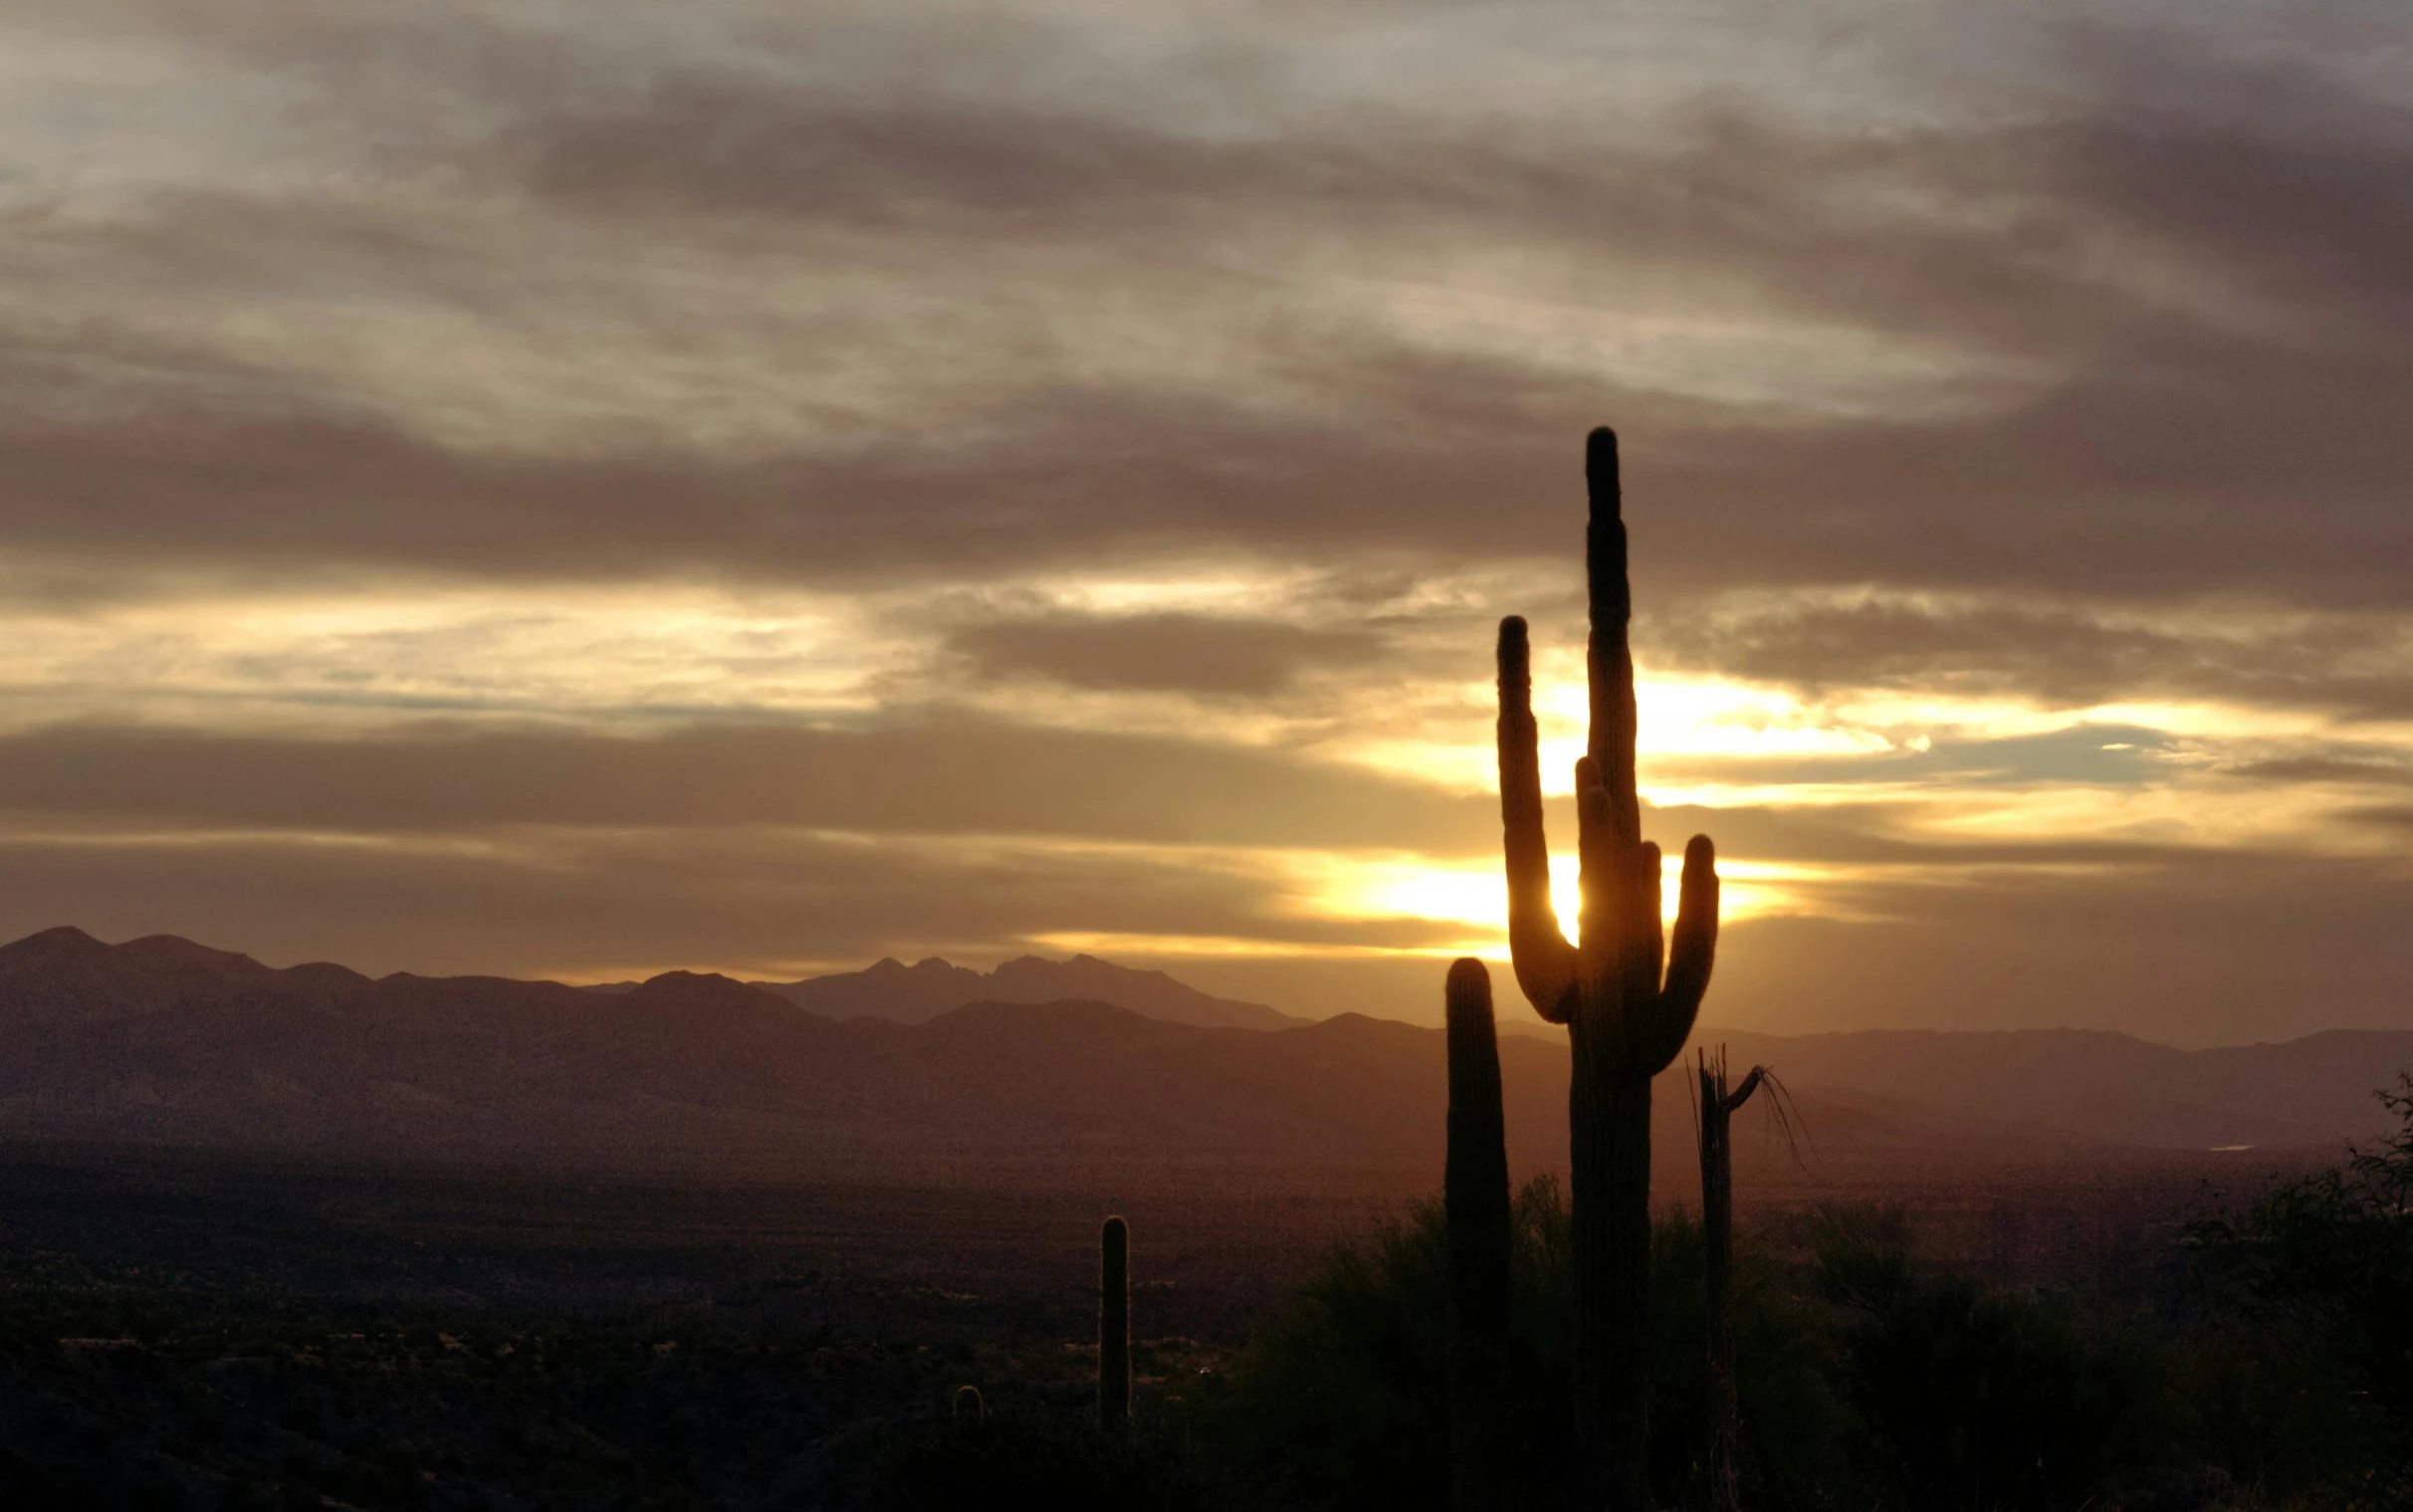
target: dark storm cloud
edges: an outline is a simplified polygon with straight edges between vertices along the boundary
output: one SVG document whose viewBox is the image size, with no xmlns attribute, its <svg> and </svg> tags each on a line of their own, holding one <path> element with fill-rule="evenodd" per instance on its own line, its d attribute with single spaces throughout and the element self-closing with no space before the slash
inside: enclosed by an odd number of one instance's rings
<svg viewBox="0 0 2413 1512">
<path fill-rule="evenodd" d="M 768 824 L 905 835 L 1021 835 L 1243 846 L 1449 847 L 1485 845 L 1496 831 L 1493 801 L 1261 751 L 1203 742 L 1052 730 L 940 714 L 848 730 L 699 726 L 645 739 L 548 732 L 403 731 L 331 742 L 149 731 L 59 728 L 0 739 L 0 806 L 26 813 L 151 818 L 183 824 L 380 832 L 477 831 L 508 825 L 744 827 Z"/>
<path fill-rule="evenodd" d="M 609 245 L 792 247 L 791 272 L 889 265 L 940 309 L 1038 300 L 1034 331 L 1119 309 L 1217 324 L 1245 353 L 1225 397 L 1095 382 L 1044 340 L 970 340 L 949 363 L 980 396 L 742 459 L 650 440 L 568 454 L 478 455 L 429 441 L 364 399 L 329 414 L 319 378 L 202 401 L 124 372 L 95 383 L 91 419 L 14 426 L 0 533 L 20 548 L 431 565 L 470 573 L 1007 574 L 1031 565 L 1189 550 L 1499 560 L 1563 548 L 1575 514 L 1575 435 L 1602 417 L 1627 429 L 1636 518 L 1658 593 L 1843 580 L 2145 597 L 2244 589 L 2300 602 L 2396 606 L 2413 543 L 2402 395 L 2413 303 L 2391 271 L 2413 262 L 2413 139 L 2402 108 L 2336 86 L 2309 65 L 2246 64 L 2163 32 L 2084 38 L 2075 101 L 2048 119 L 1838 132 L 1725 104 L 1621 135 L 1589 122 L 1475 129 L 1377 107 L 1255 135 L 1191 136 L 1120 113 L 902 94 L 871 103 L 783 75 L 510 49 L 508 64 L 420 78 L 406 52 L 381 66 L 383 94 L 474 92 L 479 132 L 427 141 L 427 165 L 380 136 L 379 170 L 396 182 L 505 186 L 529 199 L 510 212 Z M 1564 368 L 1409 341 L 1335 305 L 1323 324 L 1301 329 L 1283 293 L 1484 247 L 1514 246 L 1654 316 L 1689 310 L 1931 342 L 1976 365 L 1936 383 L 1934 413 L 1797 411 L 1766 400 L 1612 387 Z M 241 252 L 323 212 L 305 198 L 157 204 L 150 257 L 241 288 Z M 522 276 L 439 217 L 396 233 L 363 275 L 474 311 L 478 265 L 515 289 Z M 847 350 L 879 348 L 878 324 L 839 336 Z M 1314 402 L 1265 405 L 1262 385 Z"/>
<path fill-rule="evenodd" d="M 1217 697 L 1263 697 L 1289 690 L 1303 674 L 1320 668 L 1364 666 L 1381 654 L 1381 639 L 1370 632 L 1314 629 L 1281 622 L 1180 613 L 1122 615 L 1050 615 L 990 620 L 950 630 L 941 645 L 972 677 L 1038 678 L 1078 688 L 1109 691 L 1168 691 Z"/>
</svg>

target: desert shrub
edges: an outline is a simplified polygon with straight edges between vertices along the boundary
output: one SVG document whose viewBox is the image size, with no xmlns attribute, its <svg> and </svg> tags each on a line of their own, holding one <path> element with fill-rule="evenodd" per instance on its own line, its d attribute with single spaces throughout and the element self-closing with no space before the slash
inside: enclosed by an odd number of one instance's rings
<svg viewBox="0 0 2413 1512">
<path fill-rule="evenodd" d="M 1403 1512 L 1445 1506 L 1446 1408 L 1443 1346 L 1445 1254 L 1437 1206 L 1425 1206 L 1366 1245 L 1338 1250 L 1257 1333 L 1222 1397 L 1207 1409 L 1218 1445 L 1272 1497 L 1310 1507 L 1382 1506 Z"/>
<path fill-rule="evenodd" d="M 1842 1396 L 1851 1409 L 1854 1447 L 1868 1481 L 1901 1507 L 1969 1509 L 1973 1512 L 2101 1506 L 2126 1482 L 2167 1467 L 2172 1452 L 2161 1352 L 2142 1334 L 2082 1319 L 2065 1295 L 1992 1291 L 1962 1276 L 1922 1274 L 1912 1263 L 1905 1222 L 1899 1212 L 1848 1209 L 1827 1213 L 1820 1236 L 1816 1275 L 1820 1292 L 1837 1308 L 1837 1366 Z"/>
<path fill-rule="evenodd" d="M 2353 1497 L 2338 1494 L 2363 1446 L 2349 1390 L 2320 1354 L 2276 1330 L 2232 1315 L 2217 1314 L 2202 1319 L 2174 1344 L 2173 1374 L 2184 1387 L 2176 1394 L 2187 1451 L 2195 1462 L 2218 1474 L 2248 1505 L 2293 1508 L 2351 1506 Z"/>
<path fill-rule="evenodd" d="M 1238 1478 L 1275 1503 L 1322 1509 L 1440 1509 L 1446 1507 L 1445 1236 L 1438 1204 L 1426 1204 L 1364 1246 L 1339 1250 L 1256 1336 L 1200 1421 Z M 1737 1317 L 1747 1482 L 1755 1506 L 1819 1506 L 1818 1486 L 1831 1478 L 1837 1411 L 1820 1370 L 1823 1351 L 1814 1319 L 1776 1284 L 1776 1267 L 1752 1250 L 1738 1264 Z M 1537 1508 L 1565 1505 L 1564 1469 L 1570 1428 L 1568 1217 L 1557 1184 L 1542 1179 L 1517 1193 L 1512 1226 L 1513 1329 L 1510 1373 L 1514 1419 L 1524 1432 L 1515 1502 Z M 1680 1216 L 1660 1224 L 1654 1234 L 1653 1466 L 1662 1501 L 1677 1506 L 1696 1500 L 1709 1432 L 1700 1239 L 1698 1223 Z"/>
<path fill-rule="evenodd" d="M 2213 1418 L 2205 1437 L 2223 1454 L 2252 1449 L 2246 1473 L 2317 1503 L 2376 1508 L 2413 1507 L 2413 1072 L 2378 1097 L 2400 1121 L 2400 1129 L 2375 1147 L 2353 1151 L 2344 1166 L 2281 1188 L 2241 1215 L 2198 1223 L 2192 1232 L 2220 1320 L 2212 1332 L 2229 1356 L 2250 1359 L 2260 1368 L 2213 1373 L 2198 1408 Z"/>
<path fill-rule="evenodd" d="M 1834 1340 L 1826 1319 L 1793 1294 L 1778 1256 L 1762 1235 L 1746 1228 L 1737 1232 L 1734 1260 L 1737 1391 L 1741 1429 L 1742 1489 L 1745 1505 L 1775 1511 L 1865 1504 L 1852 1465 L 1841 1453 L 1846 1417 L 1834 1386 Z M 1674 1506 L 1707 1505 L 1707 1464 L 1712 1410 L 1706 1353 L 1706 1295 L 1702 1228 L 1693 1214 L 1677 1211 L 1654 1227 L 1652 1424 L 1653 1478 L 1663 1504 Z"/>
</svg>

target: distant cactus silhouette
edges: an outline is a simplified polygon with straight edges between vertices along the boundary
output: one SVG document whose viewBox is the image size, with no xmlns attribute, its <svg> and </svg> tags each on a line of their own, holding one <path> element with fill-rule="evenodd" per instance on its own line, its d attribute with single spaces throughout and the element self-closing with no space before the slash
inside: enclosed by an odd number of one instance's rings
<svg viewBox="0 0 2413 1512">
<path fill-rule="evenodd" d="M 1569 1026 L 1571 1038 L 1571 1246 L 1574 1323 L 1574 1506 L 1628 1512 L 1648 1507 L 1646 1390 L 1650 1079 L 1684 1047 L 1710 975 L 1718 921 L 1718 883 L 1710 840 L 1696 835 L 1687 846 L 1673 940 L 1661 940 L 1658 846 L 1641 839 L 1636 774 L 1637 711 L 1629 636 L 1631 606 L 1616 436 L 1604 427 L 1591 433 L 1587 446 L 1590 729 L 1588 754 L 1577 765 L 1581 908 L 1577 944 L 1567 942 L 1552 909 L 1526 623 L 1515 616 L 1502 621 L 1498 645 L 1498 751 L 1512 960 L 1519 985 L 1544 1019 Z"/>
<path fill-rule="evenodd" d="M 1739 1512 L 1739 1430 L 1732 1301 L 1732 1204 L 1731 1118 L 1768 1076 L 1767 1068 L 1755 1066 L 1730 1093 L 1723 1045 L 1714 1058 L 1702 1051 L 1697 1067 L 1699 1099 L 1697 1128 L 1702 1180 L 1702 1213 L 1708 1370 L 1712 1401 L 1712 1438 L 1709 1469 L 1710 1512 Z"/>
<path fill-rule="evenodd" d="M 1131 1369 L 1129 1315 L 1129 1244 L 1127 1223 L 1121 1216 L 1110 1216 L 1104 1221 L 1101 1237 L 1101 1298 L 1099 1337 L 1098 1409 L 1102 1430 L 1117 1433 L 1129 1423 L 1131 1400 Z"/>
<path fill-rule="evenodd" d="M 1454 1512 L 1485 1512 L 1503 1506 L 1507 1448 L 1507 1385 L 1511 1224 L 1500 1075 L 1489 972 L 1478 959 L 1453 962 L 1445 983 L 1448 1098 L 1444 1198 L 1448 1266 L 1449 1441 Z"/>
</svg>

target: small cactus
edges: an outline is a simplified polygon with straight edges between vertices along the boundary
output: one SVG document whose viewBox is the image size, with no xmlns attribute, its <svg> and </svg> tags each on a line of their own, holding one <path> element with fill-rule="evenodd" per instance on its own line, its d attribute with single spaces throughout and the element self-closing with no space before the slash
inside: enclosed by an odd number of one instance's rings
<svg viewBox="0 0 2413 1512">
<path fill-rule="evenodd" d="M 1110 1216 L 1104 1221 L 1101 1237 L 1101 1294 L 1099 1342 L 1098 1409 L 1101 1428 L 1109 1433 L 1121 1431 L 1129 1421 L 1131 1406 L 1131 1369 L 1129 1312 L 1129 1245 L 1127 1224 L 1121 1216 Z"/>
<path fill-rule="evenodd" d="M 1444 1204 L 1448 1270 L 1449 1439 L 1453 1512 L 1486 1512 L 1502 1506 L 1509 1454 L 1506 1410 L 1511 1221 L 1499 1064 L 1489 972 L 1480 961 L 1468 957 L 1452 964 L 1445 983 L 1448 1096 Z"/>
</svg>

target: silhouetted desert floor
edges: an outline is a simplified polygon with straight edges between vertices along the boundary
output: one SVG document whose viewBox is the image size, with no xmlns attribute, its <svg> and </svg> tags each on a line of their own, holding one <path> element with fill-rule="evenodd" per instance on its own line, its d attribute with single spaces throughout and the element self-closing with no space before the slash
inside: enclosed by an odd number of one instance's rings
<svg viewBox="0 0 2413 1512">
<path fill-rule="evenodd" d="M 518 1318 L 557 1313 L 623 1319 L 665 1311 L 706 1313 L 729 1325 L 829 1326 L 851 1337 L 956 1339 L 1021 1326 L 1072 1337 L 1093 1328 L 1096 1229 L 1107 1211 L 1128 1215 L 1140 1240 L 1142 1296 L 1165 1332 L 1235 1339 L 1306 1263 L 1420 1190 L 1408 1172 L 1032 1171 L 979 1186 L 965 1180 L 847 1185 L 648 1177 L 638 1181 L 432 1166 L 347 1168 L 316 1161 L 54 1145 L 0 1147 L 0 1261 L 13 1289 L 68 1265 L 190 1305 L 407 1309 L 435 1316 Z"/>
<path fill-rule="evenodd" d="M 1319 1253 L 1371 1224 L 1404 1191 L 1398 1180 L 1358 1180 L 1344 1196 L 1294 1179 L 1285 1187 L 1168 1172 L 1093 1181 L 1058 1169 L 1011 1188 L 639 1182 L 439 1168 L 373 1168 L 112 1148 L 0 1146 L 0 1291 L 7 1361 L 0 1368 L 0 1489 L 42 1504 L 282 1505 L 295 1496 L 359 1505 L 845 1505 L 879 1479 L 888 1436 L 947 1411 L 956 1387 L 977 1383 L 999 1408 L 1086 1404 L 1094 1384 L 1096 1233 L 1104 1209 L 1123 1210 L 1143 1237 L 1135 1285 L 1144 1393 L 1209 1368 Z"/>
<path fill-rule="evenodd" d="M 433 1166 L 363 1167 L 165 1150 L 18 1144 L 0 1146 L 0 1297 L 5 1303 L 7 1414 L 0 1426 L 0 1488 L 39 1498 L 81 1494 L 165 1506 L 281 1505 L 296 1496 L 355 1505 L 848 1505 L 872 1498 L 895 1445 L 948 1414 L 955 1388 L 975 1384 L 994 1408 L 1079 1409 L 1092 1388 L 1098 1219 L 1122 1212 L 1134 1230 L 1134 1321 L 1143 1398 L 1160 1402 L 1222 1361 L 1337 1244 L 1366 1237 L 1432 1190 L 1436 1174 L 1404 1169 L 1048 1167 L 925 1172 L 848 1184 L 548 1174 Z M 1927 1252 L 1999 1283 L 2050 1281 L 2154 1312 L 2182 1304 L 2180 1226 L 2228 1193 L 2247 1198 L 2303 1160 L 2067 1151 L 1975 1172 L 1909 1167 L 1745 1177 L 1744 1214 L 1780 1251 L 1807 1250 L 1820 1203 L 1884 1199 L 1908 1206 Z"/>
<path fill-rule="evenodd" d="M 871 1173 L 859 1184 L 648 1172 L 636 1179 L 450 1165 L 363 1165 L 159 1148 L 0 1143 L 0 1264 L 13 1288 L 68 1262 L 162 1295 L 231 1306 L 300 1299 L 325 1307 L 404 1308 L 503 1318 L 559 1309 L 615 1318 L 652 1309 L 712 1309 L 719 1317 L 823 1322 L 865 1339 L 932 1330 L 945 1337 L 1023 1324 L 1076 1336 L 1091 1327 L 1097 1222 L 1110 1212 L 1132 1221 L 1138 1283 L 1161 1332 L 1231 1342 L 1316 1259 L 1437 1189 L 1437 1173 L 1395 1167 L 1030 1165 Z M 1741 1213 L 1778 1233 L 1827 1204 L 1899 1202 L 1911 1211 L 1925 1252 L 2002 1283 L 2091 1275 L 2127 1294 L 2143 1294 L 2187 1220 L 2334 1160 L 2332 1151 L 2214 1154 L 2068 1149 L 2030 1152 L 1978 1168 L 1957 1159 L 1747 1169 L 1737 1200 Z M 1660 1202 L 1679 1205 L 1691 1194 L 1661 1170 Z"/>
</svg>

